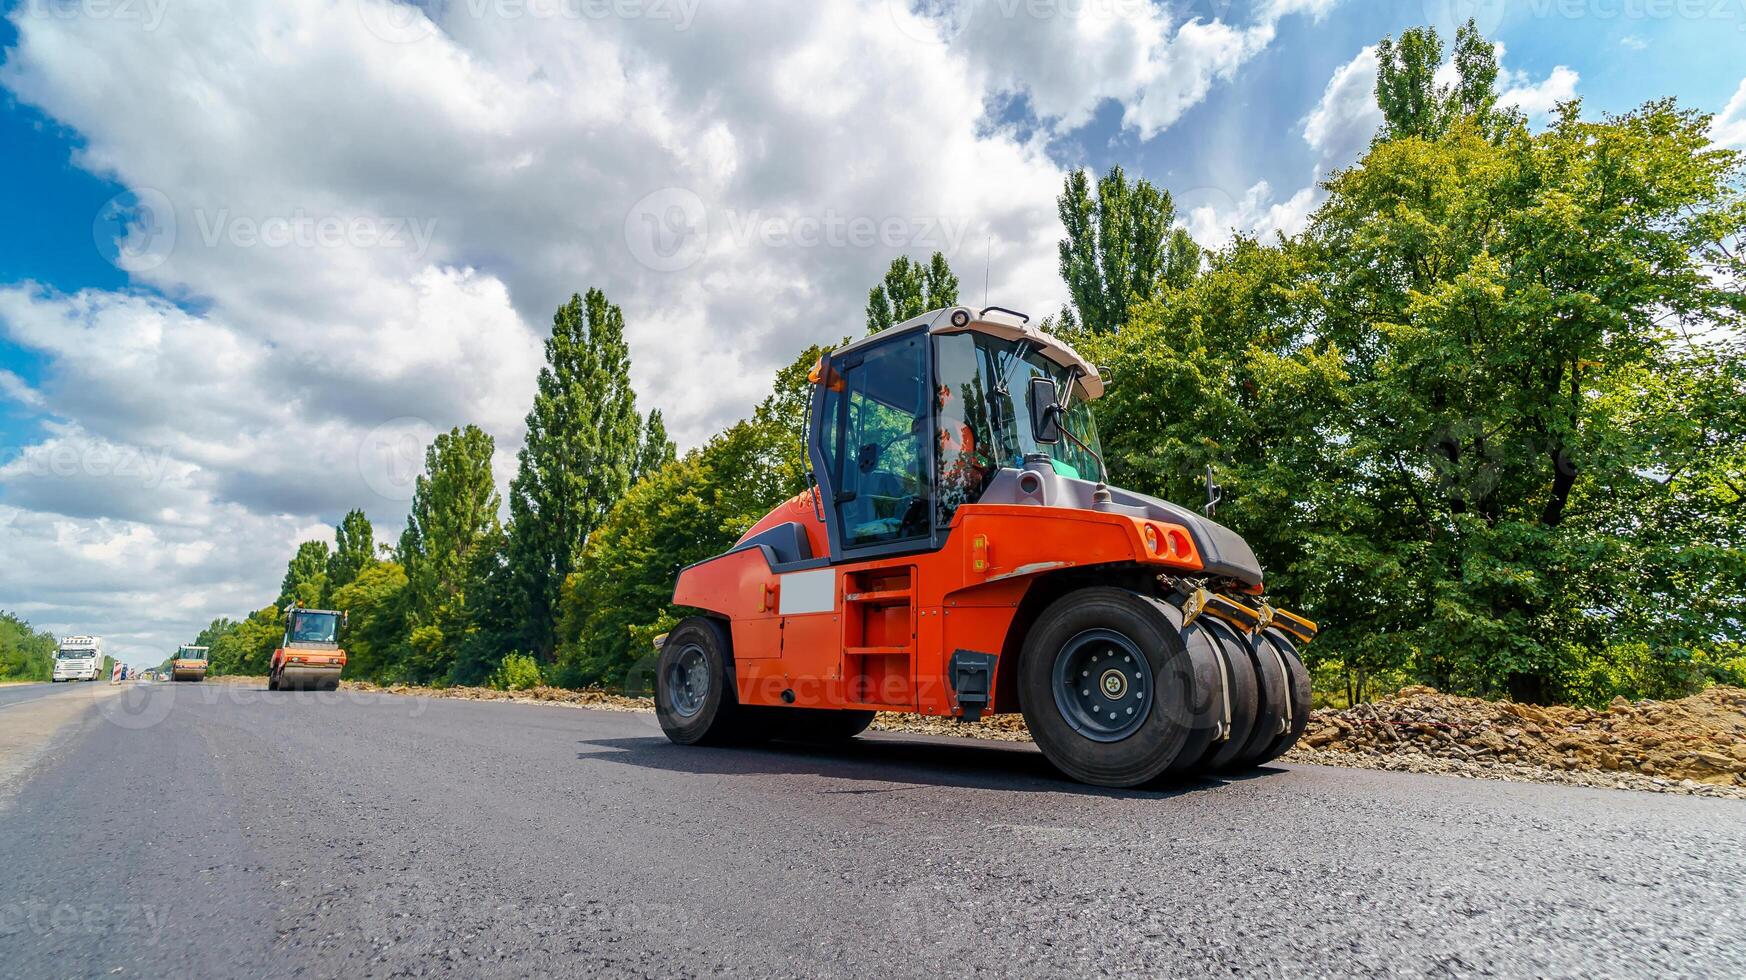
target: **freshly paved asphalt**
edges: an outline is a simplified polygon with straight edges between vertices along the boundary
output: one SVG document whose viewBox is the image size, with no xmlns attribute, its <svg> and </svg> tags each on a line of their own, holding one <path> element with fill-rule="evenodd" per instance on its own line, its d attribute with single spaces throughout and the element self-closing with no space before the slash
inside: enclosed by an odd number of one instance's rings
<svg viewBox="0 0 1746 980">
<path fill-rule="evenodd" d="M 668 745 L 650 715 L 381 695 L 280 693 L 212 684 L 147 685 L 90 703 L 0 806 L 0 974 L 22 977 L 745 975 L 1150 975 L 1746 976 L 1746 804 L 1732 801 L 1296 766 L 1159 793 L 1086 789 L 1056 777 L 1030 746 L 872 735 L 844 748 L 699 749 Z"/>
<path fill-rule="evenodd" d="M 15 704 L 19 704 L 51 696 L 72 696 L 82 691 L 89 693 L 91 681 L 78 683 L 32 683 L 0 686 L 0 708 Z"/>
</svg>

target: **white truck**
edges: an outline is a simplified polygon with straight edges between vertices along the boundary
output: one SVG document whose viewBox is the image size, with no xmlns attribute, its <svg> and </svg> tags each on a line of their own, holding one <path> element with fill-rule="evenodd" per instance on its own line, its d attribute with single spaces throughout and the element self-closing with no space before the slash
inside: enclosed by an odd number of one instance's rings
<svg viewBox="0 0 1746 980">
<path fill-rule="evenodd" d="M 85 680 L 94 681 L 102 678 L 104 658 L 101 637 L 78 635 L 61 638 L 51 677 L 52 682 Z"/>
</svg>

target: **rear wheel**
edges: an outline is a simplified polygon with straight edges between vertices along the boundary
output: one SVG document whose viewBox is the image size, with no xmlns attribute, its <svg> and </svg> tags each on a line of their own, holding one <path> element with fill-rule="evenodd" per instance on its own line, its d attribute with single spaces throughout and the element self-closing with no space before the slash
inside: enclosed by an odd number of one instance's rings
<svg viewBox="0 0 1746 980">
<path fill-rule="evenodd" d="M 725 623 L 706 617 L 688 617 L 668 635 L 657 662 L 655 701 L 658 722 L 669 739 L 678 744 L 720 744 L 746 740 L 765 733 L 752 713 L 738 703 L 730 639 Z"/>
<path fill-rule="evenodd" d="M 1117 587 L 1091 587 L 1064 595 L 1042 613 L 1025 640 L 1019 667 L 1020 706 L 1035 741 L 1051 763 L 1071 778 L 1095 785 L 1129 787 L 1160 777 L 1184 753 L 1198 758 L 1214 736 L 1213 694 L 1218 690 L 1217 664 L 1209 648 L 1193 653 L 1185 644 L 1168 607 L 1157 600 Z"/>
</svg>

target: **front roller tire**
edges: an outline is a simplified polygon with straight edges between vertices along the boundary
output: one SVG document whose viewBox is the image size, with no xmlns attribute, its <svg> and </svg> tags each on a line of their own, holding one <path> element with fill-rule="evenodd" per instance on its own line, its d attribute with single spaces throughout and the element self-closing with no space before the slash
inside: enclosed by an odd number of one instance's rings
<svg viewBox="0 0 1746 980">
<path fill-rule="evenodd" d="M 1218 667 L 1209 649 L 1191 653 L 1163 603 L 1128 590 L 1094 586 L 1066 594 L 1047 608 L 1033 625 L 1022 649 L 1018 678 L 1021 709 L 1035 742 L 1052 764 L 1073 779 L 1099 786 L 1130 787 L 1148 783 L 1166 772 L 1181 755 L 1197 759 L 1211 742 L 1216 715 L 1212 699 L 1218 690 Z"/>
<path fill-rule="evenodd" d="M 1261 640 L 1272 645 L 1277 650 L 1286 670 L 1288 683 L 1286 693 L 1290 706 L 1290 721 L 1286 731 L 1277 735 L 1255 761 L 1255 765 L 1265 764 L 1282 755 L 1296 743 L 1305 729 L 1311 710 L 1311 691 L 1309 675 L 1293 643 L 1281 633 L 1271 629 L 1263 632 Z"/>
<path fill-rule="evenodd" d="M 757 740 L 769 735 L 762 714 L 739 704 L 730 635 L 725 624 L 713 618 L 697 616 L 682 621 L 667 637 L 656 665 L 655 704 L 658 722 L 669 739 L 677 744 L 727 744 Z"/>
</svg>

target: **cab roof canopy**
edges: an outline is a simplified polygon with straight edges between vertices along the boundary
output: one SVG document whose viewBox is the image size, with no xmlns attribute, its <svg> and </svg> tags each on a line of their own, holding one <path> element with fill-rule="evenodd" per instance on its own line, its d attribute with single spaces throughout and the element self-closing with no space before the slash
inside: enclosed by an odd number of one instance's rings
<svg viewBox="0 0 1746 980">
<path fill-rule="evenodd" d="M 833 352 L 833 358 L 906 332 L 919 331 L 934 334 L 977 332 L 1011 341 L 1023 340 L 1034 346 L 1043 357 L 1064 368 L 1078 371 L 1087 399 L 1096 399 L 1104 393 L 1104 383 L 1096 368 L 1061 338 L 1032 326 L 1026 315 L 998 307 L 986 307 L 980 311 L 960 306 L 931 311 L 893 326 L 884 331 L 861 338 Z"/>
</svg>

